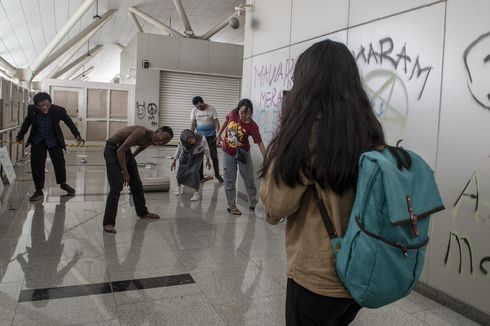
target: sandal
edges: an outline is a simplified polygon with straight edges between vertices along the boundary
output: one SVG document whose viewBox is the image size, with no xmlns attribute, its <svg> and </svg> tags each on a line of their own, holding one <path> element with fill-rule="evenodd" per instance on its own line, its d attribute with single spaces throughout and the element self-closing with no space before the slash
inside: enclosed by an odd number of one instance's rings
<svg viewBox="0 0 490 326">
<path fill-rule="evenodd" d="M 227 211 L 232 214 L 235 215 L 242 215 L 242 214 L 238 208 L 236 207 L 229 207 L 231 208 L 227 208 Z"/>
<path fill-rule="evenodd" d="M 103 229 L 104 229 L 105 232 L 109 233 L 113 233 L 113 234 L 117 233 L 117 232 L 114 226 L 112 225 L 104 225 Z"/>
</svg>

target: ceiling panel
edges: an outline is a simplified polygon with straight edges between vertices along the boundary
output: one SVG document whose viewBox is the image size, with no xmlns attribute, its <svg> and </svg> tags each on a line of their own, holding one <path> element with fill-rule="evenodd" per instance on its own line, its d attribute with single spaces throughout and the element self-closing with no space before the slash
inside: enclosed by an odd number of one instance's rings
<svg viewBox="0 0 490 326">
<path fill-rule="evenodd" d="M 25 68 L 32 64 L 47 45 L 63 27 L 76 10 L 80 7 L 84 0 L 0 0 L 0 56 L 16 67 Z M 90 47 L 100 44 L 104 45 L 103 50 L 86 65 L 96 67 L 89 75 L 89 80 L 109 82 L 119 70 L 119 64 L 120 48 L 115 43 L 127 44 L 136 33 L 136 29 L 128 14 L 128 7 L 135 6 L 178 31 L 184 34 L 184 27 L 176 10 L 172 0 L 99 0 L 98 12 L 100 16 L 109 9 L 115 9 L 119 10 L 112 17 L 90 40 Z M 234 12 L 234 7 L 241 3 L 245 3 L 245 0 L 181 0 L 195 34 L 200 35 L 205 33 L 213 26 Z M 237 30 L 225 28 L 213 37 L 213 41 L 243 44 L 243 27 Z M 80 21 L 75 24 L 68 34 L 57 47 L 61 46 L 92 22 L 95 11 L 95 4 L 84 15 Z M 138 17 L 139 21 L 145 33 L 167 34 L 166 32 Z M 59 64 L 55 62 L 42 71 L 34 80 L 40 80 Z M 72 61 L 87 51 L 87 45 L 82 47 L 71 59 Z"/>
</svg>

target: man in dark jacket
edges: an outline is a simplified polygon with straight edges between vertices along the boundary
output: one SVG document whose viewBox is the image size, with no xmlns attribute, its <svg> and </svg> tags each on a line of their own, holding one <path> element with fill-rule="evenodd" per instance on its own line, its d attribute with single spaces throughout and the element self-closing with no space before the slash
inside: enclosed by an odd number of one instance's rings
<svg viewBox="0 0 490 326">
<path fill-rule="evenodd" d="M 66 183 L 66 173 L 64 156 L 63 151 L 66 148 L 62 131 L 60 125 L 61 120 L 67 125 L 76 139 L 77 143 L 83 143 L 85 142 L 81 137 L 79 132 L 72 120 L 66 112 L 65 108 L 52 104 L 51 98 L 49 94 L 42 92 L 35 95 L 33 99 L 35 105 L 29 105 L 27 115 L 17 136 L 17 141 L 21 143 L 30 126 L 31 131 L 27 141 L 27 145 L 31 145 L 31 169 L 36 190 L 30 198 L 31 201 L 36 201 L 44 198 L 43 190 L 45 178 L 45 165 L 48 151 L 55 171 L 57 184 L 70 195 L 75 195 L 75 190 Z"/>
</svg>

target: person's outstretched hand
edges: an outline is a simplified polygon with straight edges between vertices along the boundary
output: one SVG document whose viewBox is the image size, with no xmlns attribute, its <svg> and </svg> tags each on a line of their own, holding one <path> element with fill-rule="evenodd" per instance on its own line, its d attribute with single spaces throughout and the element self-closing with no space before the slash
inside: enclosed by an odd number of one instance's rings
<svg viewBox="0 0 490 326">
<path fill-rule="evenodd" d="M 80 135 L 76 137 L 76 142 L 77 144 L 81 144 L 84 145 L 85 143 L 85 141 Z"/>
</svg>

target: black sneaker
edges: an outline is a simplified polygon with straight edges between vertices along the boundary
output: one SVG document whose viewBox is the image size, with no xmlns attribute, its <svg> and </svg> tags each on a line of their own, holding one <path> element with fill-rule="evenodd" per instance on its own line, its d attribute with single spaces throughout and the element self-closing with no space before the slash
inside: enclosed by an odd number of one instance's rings
<svg viewBox="0 0 490 326">
<path fill-rule="evenodd" d="M 37 201 L 43 199 L 44 199 L 44 195 L 42 190 L 36 190 L 32 196 L 30 197 L 30 201 Z"/>
<path fill-rule="evenodd" d="M 223 183 L 224 181 L 222 177 L 223 176 L 217 175 L 216 178 L 220 183 Z"/>
<path fill-rule="evenodd" d="M 67 195 L 74 195 L 75 193 L 75 189 L 74 189 L 67 184 L 65 183 L 61 185 L 60 184 L 60 188 L 64 190 L 69 194 Z"/>
</svg>

